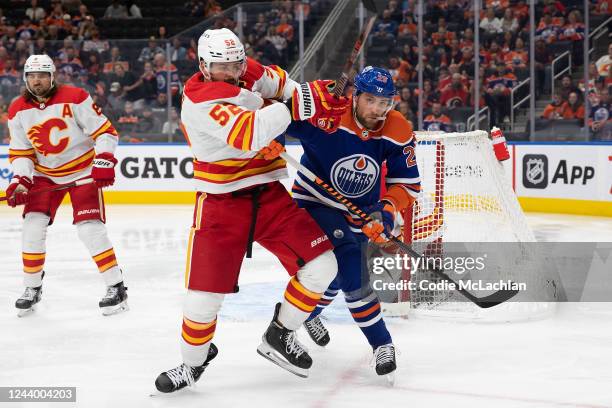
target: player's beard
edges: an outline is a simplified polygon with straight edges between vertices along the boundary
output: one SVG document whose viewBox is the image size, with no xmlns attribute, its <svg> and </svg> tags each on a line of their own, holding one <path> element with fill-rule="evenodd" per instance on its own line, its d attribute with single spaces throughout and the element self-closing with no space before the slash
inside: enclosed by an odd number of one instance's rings
<svg viewBox="0 0 612 408">
<path fill-rule="evenodd" d="M 371 130 L 375 130 L 379 122 L 378 116 L 371 115 L 371 116 L 364 117 L 358 113 L 356 109 L 355 113 L 356 117 L 360 124 L 362 124 L 366 129 Z"/>
</svg>

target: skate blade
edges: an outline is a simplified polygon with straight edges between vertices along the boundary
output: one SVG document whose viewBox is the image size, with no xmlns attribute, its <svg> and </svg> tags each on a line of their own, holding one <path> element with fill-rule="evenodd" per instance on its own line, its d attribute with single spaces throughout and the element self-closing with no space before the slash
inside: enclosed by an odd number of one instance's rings
<svg viewBox="0 0 612 408">
<path fill-rule="evenodd" d="M 102 314 L 105 316 L 109 316 L 118 314 L 129 310 L 129 305 L 128 307 L 127 301 L 124 301 L 114 306 L 103 307 L 102 310 Z"/>
<path fill-rule="evenodd" d="M 17 314 L 18 317 L 20 318 L 28 316 L 34 312 L 35 311 L 35 307 L 31 307 L 27 309 L 20 309 Z"/>
<path fill-rule="evenodd" d="M 395 385 L 395 372 L 393 372 L 385 375 L 387 382 L 387 386 L 392 387 Z"/>
<path fill-rule="evenodd" d="M 266 343 L 262 342 L 257 349 L 258 354 L 272 362 L 282 368 L 298 376 L 303 378 L 307 378 L 309 374 L 308 369 L 304 369 L 297 367 L 290 363 L 281 355 L 268 345 Z"/>
</svg>

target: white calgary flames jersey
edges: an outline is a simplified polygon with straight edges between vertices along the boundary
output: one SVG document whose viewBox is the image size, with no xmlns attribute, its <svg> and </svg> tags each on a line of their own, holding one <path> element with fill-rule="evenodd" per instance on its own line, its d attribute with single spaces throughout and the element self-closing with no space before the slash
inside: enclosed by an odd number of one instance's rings
<svg viewBox="0 0 612 408">
<path fill-rule="evenodd" d="M 85 90 L 72 86 L 62 85 L 46 103 L 40 103 L 20 97 L 10 105 L 8 123 L 10 134 L 9 157 L 15 175 L 46 177 L 59 184 L 68 183 L 89 176 L 95 154 L 105 152 L 114 153 L 118 140 L 118 135 L 113 126 Z"/>
<path fill-rule="evenodd" d="M 215 194 L 225 193 L 287 177 L 286 163 L 283 159 L 265 160 L 257 155 L 258 150 L 268 145 L 270 141 L 284 133 L 291 120 L 289 109 L 282 103 L 273 103 L 266 106 L 265 99 L 285 100 L 290 98 L 297 83 L 289 79 L 285 71 L 275 66 L 264 66 L 252 59 L 247 59 L 247 68 L 245 73 L 240 79 L 240 87 L 223 82 L 206 81 L 200 72 L 193 75 L 185 84 L 181 116 L 183 130 L 194 155 L 194 178 L 197 190 Z"/>
</svg>

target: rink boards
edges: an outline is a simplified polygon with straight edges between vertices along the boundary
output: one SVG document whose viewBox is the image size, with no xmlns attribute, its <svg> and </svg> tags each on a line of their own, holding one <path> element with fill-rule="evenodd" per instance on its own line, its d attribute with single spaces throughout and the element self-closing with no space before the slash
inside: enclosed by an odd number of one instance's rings
<svg viewBox="0 0 612 408">
<path fill-rule="evenodd" d="M 548 212 L 612 216 L 612 142 L 595 143 L 515 143 L 510 146 L 511 159 L 504 162 L 505 174 L 517 194 L 524 210 L 530 212 Z M 116 184 L 105 192 L 106 203 L 114 204 L 193 204 L 194 194 L 191 179 L 193 172 L 191 154 L 187 144 L 129 144 L 119 146 L 115 154 L 118 160 Z M 5 189 L 12 175 L 8 159 L 8 145 L 0 145 L 0 191 Z M 300 145 L 288 145 L 288 152 L 295 157 L 300 157 L 302 150 Z M 290 178 L 284 182 L 289 187 L 296 170 L 289 168 Z"/>
</svg>

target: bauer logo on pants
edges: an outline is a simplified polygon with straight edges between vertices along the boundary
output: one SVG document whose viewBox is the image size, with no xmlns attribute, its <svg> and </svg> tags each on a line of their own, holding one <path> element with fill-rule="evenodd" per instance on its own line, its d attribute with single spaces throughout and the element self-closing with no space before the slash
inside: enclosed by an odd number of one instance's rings
<svg viewBox="0 0 612 408">
<path fill-rule="evenodd" d="M 344 196 L 348 198 L 354 198 L 362 196 L 372 190 L 380 174 L 380 170 L 379 166 L 373 158 L 369 156 L 361 154 L 355 154 L 338 160 L 331 169 L 331 179 L 333 187 Z"/>
<path fill-rule="evenodd" d="M 538 154 L 526 154 L 523 158 L 523 184 L 526 188 L 543 189 L 548 186 L 548 160 L 547 156 Z"/>
</svg>

